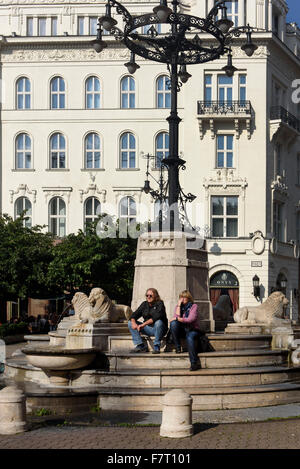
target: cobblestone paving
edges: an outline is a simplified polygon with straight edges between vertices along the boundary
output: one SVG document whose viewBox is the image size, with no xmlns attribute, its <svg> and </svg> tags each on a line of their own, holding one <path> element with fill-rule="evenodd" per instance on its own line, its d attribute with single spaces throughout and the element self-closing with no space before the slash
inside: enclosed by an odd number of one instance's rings
<svg viewBox="0 0 300 469">
<path fill-rule="evenodd" d="M 116 427 L 52 426 L 34 429 L 19 435 L 7 436 L 0 436 L 0 449 L 7 449 L 143 449 L 279 449 L 300 449 L 300 420 L 294 420 L 288 420 L 234 424 L 194 424 L 194 436 L 182 439 L 161 438 L 159 434 L 159 426 L 153 427 L 132 427 L 128 428 Z"/>
<path fill-rule="evenodd" d="M 26 433 L 10 436 L 0 434 L 0 449 L 110 449 L 114 450 L 123 449 L 150 449 L 154 450 L 161 449 L 249 449 L 300 449 L 300 418 L 241 423 L 212 423 L 212 412 L 207 412 L 202 415 L 203 422 L 194 424 L 194 436 L 182 439 L 161 438 L 159 425 L 155 426 L 141 426 L 119 427 L 113 425 L 117 422 L 138 422 L 135 417 L 123 419 L 118 416 L 109 418 L 103 413 L 91 419 L 88 415 L 84 418 L 73 418 L 73 425 L 64 425 L 63 420 L 47 419 L 47 425 L 44 419 L 32 419 L 33 424 Z M 6 346 L 7 358 L 26 343 L 24 343 Z M 291 416 L 300 415 L 298 407 L 289 410 L 282 410 L 282 415 Z M 275 407 L 265 415 L 276 415 L 279 411 Z M 161 422 L 161 415 L 154 417 L 152 422 Z M 264 409 L 259 409 L 252 412 L 261 414 Z M 147 422 L 147 414 L 143 417 Z M 201 415 L 197 421 L 201 422 Z M 284 409 L 289 406 L 280 406 Z M 222 420 L 222 415 L 217 419 Z M 244 415 L 245 420 L 248 415 Z M 104 426 L 103 422 L 108 422 Z"/>
</svg>

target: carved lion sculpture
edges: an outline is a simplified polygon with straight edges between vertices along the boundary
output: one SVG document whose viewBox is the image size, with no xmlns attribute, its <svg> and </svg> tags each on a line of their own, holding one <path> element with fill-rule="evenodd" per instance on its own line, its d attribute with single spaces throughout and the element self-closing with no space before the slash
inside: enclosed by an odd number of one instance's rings
<svg viewBox="0 0 300 469">
<path fill-rule="evenodd" d="M 129 319 L 132 313 L 131 308 L 125 305 L 117 305 L 112 302 L 104 290 L 100 288 L 95 288 L 91 290 L 89 297 L 83 293 L 79 292 L 75 294 L 72 301 L 76 317 L 83 323 L 92 323 L 107 322 L 105 323 L 123 322 Z"/>
<path fill-rule="evenodd" d="M 227 295 L 221 295 L 217 303 L 213 308 L 213 314 L 214 320 L 221 321 L 225 321 L 231 318 L 232 316 L 232 307 L 230 297 Z"/>
<path fill-rule="evenodd" d="M 124 305 L 114 304 L 103 289 L 99 288 L 95 288 L 91 290 L 89 298 L 90 303 L 93 305 L 93 311 L 92 315 L 93 321 L 98 322 L 122 322 L 129 319 L 132 313 L 131 307 Z"/>
<path fill-rule="evenodd" d="M 72 299 L 72 304 L 74 308 L 75 315 L 74 318 L 77 318 L 83 322 L 88 322 L 88 317 L 89 319 L 92 313 L 92 306 L 86 294 L 85 294 L 81 292 L 76 292 Z"/>
<path fill-rule="evenodd" d="M 234 320 L 236 323 L 249 324 L 255 324 L 259 323 L 268 324 L 279 324 L 282 322 L 284 322 L 283 315 L 284 308 L 288 305 L 289 301 L 282 292 L 276 291 L 271 294 L 262 304 L 256 307 L 250 307 L 246 306 L 238 309 L 234 315 Z"/>
</svg>

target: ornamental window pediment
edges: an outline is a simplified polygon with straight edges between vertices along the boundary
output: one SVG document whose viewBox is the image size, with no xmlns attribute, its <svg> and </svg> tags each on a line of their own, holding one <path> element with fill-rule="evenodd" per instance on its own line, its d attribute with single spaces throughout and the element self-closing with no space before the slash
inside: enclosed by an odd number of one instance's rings
<svg viewBox="0 0 300 469">
<path fill-rule="evenodd" d="M 13 203 L 15 199 L 21 197 L 25 197 L 29 199 L 32 203 L 36 203 L 36 200 L 37 190 L 30 190 L 28 186 L 25 184 L 19 184 L 18 188 L 15 190 L 11 190 L 9 191 L 10 195 L 10 203 Z"/>
<path fill-rule="evenodd" d="M 215 176 L 208 178 L 204 178 L 204 182 L 203 184 L 205 189 L 208 193 L 217 191 L 219 192 L 228 191 L 233 192 L 236 194 L 240 194 L 244 193 L 248 183 L 246 178 L 240 178 L 235 175 L 235 170 L 228 168 L 220 168 L 215 171 Z"/>
</svg>

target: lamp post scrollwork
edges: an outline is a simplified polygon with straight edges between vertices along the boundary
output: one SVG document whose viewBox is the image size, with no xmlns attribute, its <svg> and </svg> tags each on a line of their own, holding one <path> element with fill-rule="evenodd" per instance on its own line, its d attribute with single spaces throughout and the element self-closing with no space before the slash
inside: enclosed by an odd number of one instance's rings
<svg viewBox="0 0 300 469">
<path fill-rule="evenodd" d="M 168 195 L 170 230 L 181 229 L 184 224 L 179 216 L 178 204 L 194 200 L 195 196 L 191 194 L 184 195 L 179 182 L 179 168 L 185 168 L 185 161 L 179 157 L 178 144 L 179 125 L 181 121 L 177 111 L 177 96 L 182 84 L 187 82 L 191 76 L 187 70 L 187 66 L 209 62 L 228 54 L 228 63 L 223 69 L 226 74 L 231 77 L 237 69 L 233 66 L 232 61 L 231 45 L 234 39 L 242 34 L 246 34 L 246 41 L 241 48 L 250 58 L 258 47 L 252 41 L 252 32 L 259 29 L 248 26 L 233 27 L 233 23 L 227 16 L 226 0 L 218 1 L 205 18 L 184 14 L 179 11 L 179 0 L 173 0 L 168 4 L 167 0 L 160 0 L 160 4 L 153 9 L 153 13 L 136 16 L 132 16 L 125 6 L 115 0 L 107 0 L 105 15 L 98 19 L 97 37 L 92 43 L 95 50 L 100 53 L 108 44 L 102 38 L 103 29 L 107 31 L 131 51 L 130 61 L 125 64 L 131 75 L 139 68 L 135 61 L 136 55 L 148 60 L 167 64 L 170 75 L 171 107 L 169 116 L 167 120 L 169 124 L 169 156 L 163 159 L 162 164 L 168 171 L 168 182 L 167 187 Z M 202 33 L 209 34 L 214 40 L 213 45 L 207 46 L 198 35 Z M 116 9 L 116 14 L 122 15 L 124 24 L 121 30 L 117 25 L 117 21 L 112 15 L 112 8 Z M 170 30 L 162 35 L 156 30 L 157 25 L 170 25 Z M 146 33 L 144 27 L 149 27 Z"/>
</svg>

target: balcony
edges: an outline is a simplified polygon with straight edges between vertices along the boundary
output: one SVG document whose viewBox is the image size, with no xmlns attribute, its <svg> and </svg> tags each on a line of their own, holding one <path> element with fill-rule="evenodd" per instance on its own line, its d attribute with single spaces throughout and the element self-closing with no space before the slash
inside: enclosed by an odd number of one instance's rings
<svg viewBox="0 0 300 469">
<path fill-rule="evenodd" d="M 205 130 L 205 123 L 208 123 L 211 134 L 211 138 L 215 138 L 216 130 L 216 125 L 225 122 L 232 121 L 236 134 L 236 138 L 239 140 L 240 134 L 245 126 L 249 140 L 251 137 L 251 121 L 253 114 L 253 110 L 250 101 L 197 101 L 197 116 L 199 124 L 200 138 L 203 139 Z"/>
<path fill-rule="evenodd" d="M 274 136 L 279 134 L 283 137 L 287 138 L 292 143 L 300 134 L 300 120 L 295 117 L 294 115 L 287 111 L 284 107 L 280 106 L 273 106 L 270 110 L 270 139 L 272 140 Z"/>
<path fill-rule="evenodd" d="M 197 106 L 198 104 L 198 115 L 209 115 L 213 116 L 217 115 L 224 116 L 228 115 L 231 116 L 236 116 L 241 114 L 244 115 L 251 115 L 251 111 L 252 109 L 250 101 L 232 101 L 228 102 L 216 101 L 198 101 Z"/>
</svg>

